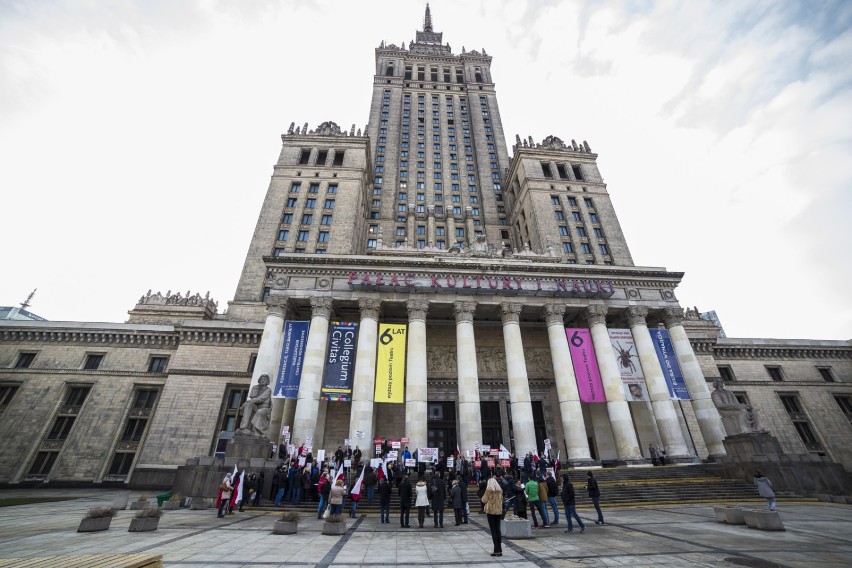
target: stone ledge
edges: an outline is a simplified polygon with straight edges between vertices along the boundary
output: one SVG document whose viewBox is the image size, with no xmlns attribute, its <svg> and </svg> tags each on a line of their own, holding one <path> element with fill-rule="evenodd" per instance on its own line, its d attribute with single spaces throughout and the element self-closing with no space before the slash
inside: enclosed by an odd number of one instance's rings
<svg viewBox="0 0 852 568">
<path fill-rule="evenodd" d="M 743 509 L 743 515 L 745 520 L 745 524 L 750 528 L 761 530 L 774 531 L 786 531 L 778 511 L 763 510 Z"/>
</svg>

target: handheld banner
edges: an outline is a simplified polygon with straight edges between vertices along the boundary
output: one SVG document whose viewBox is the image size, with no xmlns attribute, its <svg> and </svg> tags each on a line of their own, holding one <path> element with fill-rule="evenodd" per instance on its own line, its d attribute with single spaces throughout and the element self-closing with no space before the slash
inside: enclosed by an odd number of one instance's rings
<svg viewBox="0 0 852 568">
<path fill-rule="evenodd" d="M 439 449 L 437 448 L 418 448 L 418 461 L 428 463 L 437 463 L 438 459 Z"/>
<path fill-rule="evenodd" d="M 689 400 L 689 394 L 685 384 L 684 379 L 669 336 L 668 330 L 662 329 L 649 329 L 653 341 L 655 349 L 666 380 L 670 395 L 672 399 Z"/>
<path fill-rule="evenodd" d="M 404 389 L 407 329 L 406 324 L 379 324 L 379 331 L 374 399 L 375 403 L 404 403 Z"/>
<path fill-rule="evenodd" d="M 606 401 L 601 378 L 589 329 L 581 328 L 566 328 L 566 335 L 568 339 L 570 353 L 575 374 L 581 401 L 589 403 L 601 403 Z"/>
<path fill-rule="evenodd" d="M 310 321 L 286 321 L 284 329 L 284 338 L 278 371 L 273 392 L 273 398 L 297 398 L 304 359 L 304 356 Z"/>
<path fill-rule="evenodd" d="M 640 362 L 637 349 L 630 329 L 623 329 L 609 328 L 608 332 L 620 374 L 625 395 L 627 401 L 649 401 L 645 377 Z"/>
<path fill-rule="evenodd" d="M 321 399 L 335 401 L 351 401 L 357 341 L 357 323 L 343 322 L 333 322 L 330 326 L 329 342 L 321 392 Z"/>
</svg>

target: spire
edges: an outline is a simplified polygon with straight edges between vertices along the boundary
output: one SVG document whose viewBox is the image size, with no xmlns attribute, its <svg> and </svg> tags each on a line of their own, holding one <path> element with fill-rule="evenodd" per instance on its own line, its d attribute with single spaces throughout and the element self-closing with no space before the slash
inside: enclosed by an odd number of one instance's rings
<svg viewBox="0 0 852 568">
<path fill-rule="evenodd" d="M 429 4 L 427 3 L 424 20 L 423 31 L 426 32 L 431 32 L 433 31 L 431 15 Z"/>
</svg>

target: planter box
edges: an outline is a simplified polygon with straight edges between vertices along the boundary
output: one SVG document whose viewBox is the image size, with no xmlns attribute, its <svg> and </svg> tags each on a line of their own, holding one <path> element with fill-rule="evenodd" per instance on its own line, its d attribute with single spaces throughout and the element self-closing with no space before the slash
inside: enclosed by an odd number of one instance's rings
<svg viewBox="0 0 852 568">
<path fill-rule="evenodd" d="M 327 522 L 323 522 L 322 531 L 322 535 L 342 535 L 346 533 L 347 529 L 346 522 L 332 523 Z"/>
<path fill-rule="evenodd" d="M 746 524 L 749 528 L 754 528 L 759 530 L 778 531 L 786 531 L 778 511 L 760 510 L 755 510 L 747 509 L 743 511 Z"/>
<path fill-rule="evenodd" d="M 104 517 L 100 518 L 86 518 L 82 519 L 76 532 L 90 532 L 103 531 L 108 529 L 111 523 L 112 517 Z"/>
<path fill-rule="evenodd" d="M 180 507 L 180 502 L 178 501 L 168 501 L 164 502 L 161 508 L 165 510 L 178 510 Z"/>
<path fill-rule="evenodd" d="M 143 532 L 157 530 L 159 521 L 159 518 L 153 518 L 150 517 L 146 518 L 132 518 L 127 532 Z"/>
<path fill-rule="evenodd" d="M 297 532 L 298 522 L 292 521 L 276 521 L 273 526 L 272 534 L 281 535 L 296 534 Z"/>
<path fill-rule="evenodd" d="M 198 498 L 193 498 L 190 504 L 190 510 L 204 510 L 208 508 L 208 502 L 206 498 L 200 497 L 196 497 Z"/>
<path fill-rule="evenodd" d="M 129 500 L 129 495 L 125 492 L 115 497 L 112 503 L 110 508 L 114 510 L 123 510 L 127 508 Z"/>
<path fill-rule="evenodd" d="M 741 507 L 731 506 L 721 506 L 719 507 L 714 507 L 714 511 L 717 521 L 734 525 L 742 525 L 746 523 L 743 513 L 743 509 Z"/>
<path fill-rule="evenodd" d="M 502 537 L 510 539 L 532 539 L 532 528 L 531 521 L 523 519 L 515 520 L 505 520 L 501 520 L 501 531 Z"/>
<path fill-rule="evenodd" d="M 134 501 L 130 503 L 130 510 L 143 510 L 148 508 L 151 506 L 148 501 Z"/>
</svg>

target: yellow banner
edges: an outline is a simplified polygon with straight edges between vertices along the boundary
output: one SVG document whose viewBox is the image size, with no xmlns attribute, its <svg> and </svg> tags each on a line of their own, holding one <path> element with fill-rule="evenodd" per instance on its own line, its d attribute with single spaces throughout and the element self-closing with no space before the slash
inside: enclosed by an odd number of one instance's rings
<svg viewBox="0 0 852 568">
<path fill-rule="evenodd" d="M 406 324 L 379 324 L 379 331 L 374 402 L 404 403 L 404 388 L 407 329 Z"/>
</svg>

